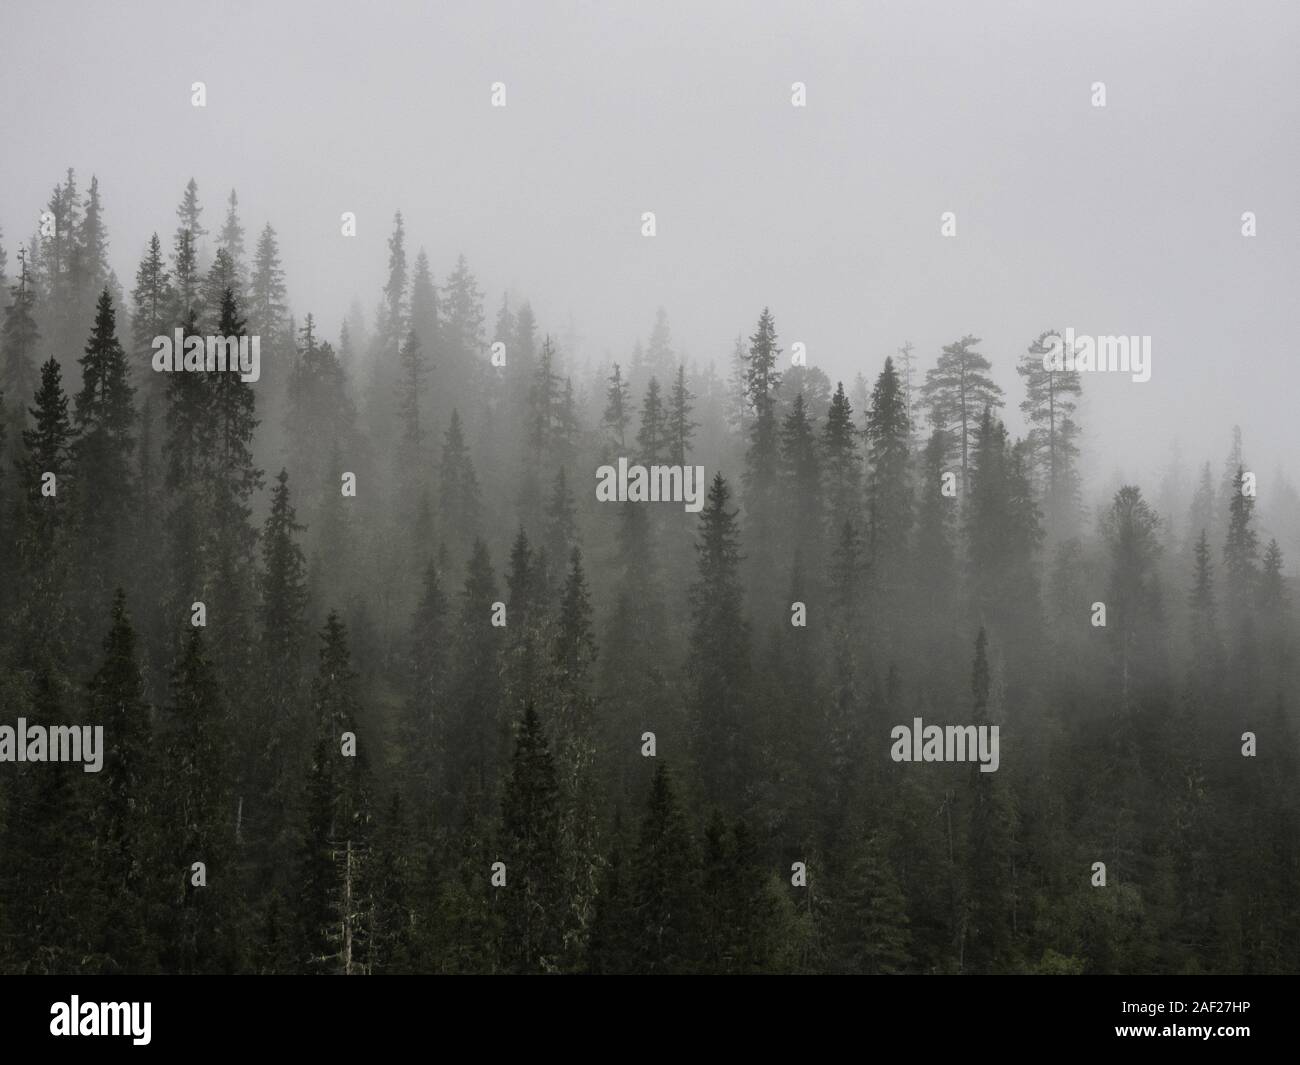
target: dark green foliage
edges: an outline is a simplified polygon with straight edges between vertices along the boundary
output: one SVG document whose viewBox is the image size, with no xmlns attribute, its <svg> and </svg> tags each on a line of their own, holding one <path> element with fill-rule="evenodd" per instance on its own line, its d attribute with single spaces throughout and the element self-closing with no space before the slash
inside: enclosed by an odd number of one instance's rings
<svg viewBox="0 0 1300 1065">
<path fill-rule="evenodd" d="M 321 338 L 345 308 L 292 318 L 275 229 L 263 226 L 250 256 L 233 191 L 219 232 L 205 239 L 196 183 L 186 188 L 174 237 L 115 246 L 142 251 L 123 321 L 98 180 L 83 195 L 70 171 L 44 204 L 58 222 L 9 261 L 0 356 L 0 723 L 103 726 L 103 768 L 0 759 L 0 971 L 7 973 L 1281 973 L 1300 957 L 1296 579 L 1285 551 L 1298 512 L 1284 472 L 1256 506 L 1239 430 L 1220 479 L 1207 463 L 1187 491 L 1173 468 L 1153 508 L 1138 485 L 1111 486 L 1100 501 L 1075 420 L 1079 375 L 1042 368 L 1049 333 L 1022 355 L 1024 440 L 998 420 L 1003 395 L 973 336 L 948 346 L 914 398 L 912 353 L 853 366 L 838 387 L 819 367 L 785 365 L 770 309 L 736 346 L 687 359 L 660 310 L 647 343 L 615 355 L 588 351 L 576 322 L 502 292 L 490 339 L 505 344 L 505 362 L 489 358 L 480 288 L 464 257 L 435 268 L 397 216 L 374 319 L 353 301 L 336 350 Z M 598 500 L 592 472 L 620 458 L 708 469 L 702 508 Z M 892 761 L 891 730 L 916 720 L 1001 729 L 1000 769 Z M 154 373 L 153 339 L 175 330 L 261 336 L 262 379 L 221 371 Z"/>
</svg>

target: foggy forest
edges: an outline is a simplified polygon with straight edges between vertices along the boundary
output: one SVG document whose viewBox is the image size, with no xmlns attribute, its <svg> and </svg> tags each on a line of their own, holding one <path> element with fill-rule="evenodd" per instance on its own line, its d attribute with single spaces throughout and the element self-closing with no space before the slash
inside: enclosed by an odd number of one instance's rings
<svg viewBox="0 0 1300 1065">
<path fill-rule="evenodd" d="M 662 308 L 624 361 L 580 369 L 524 300 L 488 302 L 463 256 L 436 282 L 429 257 L 393 217 L 385 283 L 373 315 L 349 314 L 335 338 L 290 311 L 274 226 L 248 233 L 234 190 L 210 213 L 191 179 L 167 235 L 151 234 L 128 287 L 106 266 L 108 204 L 69 169 L 42 207 L 55 221 L 9 259 L 3 327 L 4 412 L 2 697 L 7 720 L 103 725 L 102 772 L 64 764 L 4 766 L 1 958 L 6 972 L 633 973 L 1273 972 L 1289 968 L 1299 949 L 1294 624 L 1282 551 L 1261 515 L 1296 525 L 1297 503 L 1257 510 L 1240 431 L 1223 426 L 1224 461 L 1157 486 L 1127 485 L 1088 508 L 1080 491 L 1077 410 L 1084 372 L 1044 369 L 1048 330 L 998 375 L 971 334 L 927 357 L 904 346 L 844 383 L 784 355 L 775 311 L 762 307 L 717 360 L 684 364 Z M 995 770 L 892 759 L 890 730 L 913 719 L 997 724 L 1007 742 Z M 592 472 L 621 458 L 646 466 L 700 464 L 710 475 L 699 503 L 599 500 Z M 259 379 L 220 369 L 155 374 L 156 336 L 261 336 Z M 1012 440 L 1000 414 L 1017 404 L 1032 428 Z"/>
<path fill-rule="evenodd" d="M 737 178 L 735 202 L 671 151 L 633 192 L 589 193 L 592 144 L 607 144 L 610 188 L 625 160 L 616 127 L 648 132 L 626 159 L 662 149 L 651 104 L 627 111 L 608 70 L 645 57 L 617 39 L 565 68 L 573 84 L 603 75 L 605 95 L 553 136 L 544 79 L 480 73 L 461 97 L 438 81 L 426 109 L 364 95 L 387 61 L 318 59 L 347 88 L 309 104 L 268 101 L 318 133 L 293 143 L 245 105 L 249 162 L 203 122 L 247 89 L 183 64 L 166 92 L 212 153 L 185 155 L 159 133 L 150 156 L 74 76 L 87 125 L 13 136 L 20 147 L 47 135 L 60 152 L 5 151 L 0 241 L 0 974 L 1245 974 L 1295 972 L 1300 952 L 1299 492 L 1282 328 L 1269 333 L 1297 276 L 1227 258 L 1286 243 L 1263 183 L 1213 206 L 1175 189 L 1181 227 L 1225 230 L 1213 288 L 1189 281 L 1189 246 L 1171 242 L 1163 260 L 1088 260 L 1067 238 L 1103 226 L 1103 200 L 1174 228 L 1154 202 L 1096 179 L 1096 200 L 1036 198 L 1008 176 L 1040 259 L 968 250 L 1009 219 L 999 198 L 942 203 L 909 153 L 929 135 L 975 188 L 997 185 L 952 131 L 969 122 L 951 83 L 931 95 L 954 119 L 878 151 L 893 200 L 874 275 L 900 278 L 846 297 L 868 255 L 827 246 L 823 234 L 875 209 L 870 185 L 833 198 L 833 171 L 794 124 L 849 104 L 824 80 L 772 65 L 772 120 L 710 108 L 710 82 L 664 73 L 700 109 L 682 136 L 718 136 L 741 168 L 775 171 L 767 200 Z M 487 159 L 507 151 L 539 200 L 570 181 L 592 232 L 654 259 L 662 284 L 595 254 L 572 213 L 519 228 L 511 195 L 472 196 L 474 136 Z M 1141 279 L 1153 315 L 1206 309 L 1206 351 L 1250 370 L 1250 386 L 1202 375 L 1195 343 L 1164 343 L 1158 318 L 1093 317 L 1150 337 L 1082 337 L 1082 312 Z M 1100 136 L 1129 137 L 1146 83 L 1116 62 L 1061 89 Z M 329 117 L 347 94 L 410 123 L 413 147 L 375 148 L 355 116 Z M 441 194 L 392 180 L 433 139 L 451 162 Z M 364 207 L 347 203 L 355 152 L 374 163 Z M 698 203 L 643 189 L 686 175 L 701 182 Z M 715 89 L 728 102 L 749 91 L 757 58 Z M 754 235 L 747 246 L 700 225 L 711 214 Z M 67 147 L 97 121 L 118 146 Z M 1067 156 L 1034 143 L 1036 164 L 1061 174 Z M 852 115 L 815 134 L 839 153 Z M 1135 189 L 1157 188 L 1143 156 L 1128 171 Z M 779 184 L 805 164 L 812 177 L 797 196 Z M 1174 134 L 1151 151 L 1183 169 Z M 1224 147 L 1205 166 L 1235 166 L 1242 153 Z M 1067 219 L 1039 239 L 1039 209 Z M 819 334 L 817 309 L 831 302 L 838 317 Z"/>
</svg>

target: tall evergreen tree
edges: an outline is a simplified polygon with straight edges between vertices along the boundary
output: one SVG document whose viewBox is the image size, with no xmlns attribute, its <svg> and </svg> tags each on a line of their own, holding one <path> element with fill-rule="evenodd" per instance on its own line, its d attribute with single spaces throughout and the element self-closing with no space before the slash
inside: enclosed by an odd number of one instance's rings
<svg viewBox="0 0 1300 1065">
<path fill-rule="evenodd" d="M 440 510 L 446 535 L 446 542 L 456 558 L 465 557 L 479 532 L 480 498 L 477 476 L 462 432 L 459 412 L 453 409 L 444 440 L 439 476 L 440 490 Z"/>
<path fill-rule="evenodd" d="M 137 652 L 136 636 L 127 614 L 125 593 L 119 587 L 113 598 L 110 628 L 103 641 L 104 659 L 89 683 L 90 712 L 111 739 L 106 748 L 100 783 L 103 790 L 96 810 L 96 877 L 104 893 L 97 948 L 104 957 L 105 970 L 116 972 L 148 972 L 157 964 L 148 908 L 154 897 L 156 846 L 153 825 L 159 811 L 151 805 L 155 795 L 149 783 L 154 774 L 151 724 Z"/>
<path fill-rule="evenodd" d="M 628 385 L 622 374 L 619 364 L 615 363 L 611 374 L 608 379 L 609 385 L 606 395 L 606 404 L 603 416 L 603 424 L 609 436 L 610 443 L 621 453 L 626 451 L 626 434 L 630 419 L 630 395 Z"/>
<path fill-rule="evenodd" d="M 636 971 L 643 973 L 689 973 L 697 967 L 699 924 L 698 868 L 694 844 L 686 821 L 673 790 L 665 761 L 660 760 L 657 764 L 633 862 L 632 897 L 638 935 L 634 949 Z"/>
<path fill-rule="evenodd" d="M 641 409 L 640 424 L 637 438 L 638 460 L 647 465 L 668 462 L 670 445 L 668 412 L 664 408 L 657 379 L 652 376 L 649 381 Z"/>
<path fill-rule="evenodd" d="M 997 410 L 1003 405 L 1002 390 L 988 375 L 991 365 L 987 358 L 972 349 L 982 341 L 968 334 L 952 344 L 945 346 L 935 367 L 928 371 L 925 382 L 920 390 L 920 405 L 928 409 L 933 427 L 948 430 L 961 458 L 962 482 L 964 490 L 968 479 L 970 453 L 980 426 L 981 416 L 986 408 Z"/>
<path fill-rule="evenodd" d="M 671 464 L 685 467 L 691 449 L 691 443 L 698 424 L 689 418 L 694 408 L 692 395 L 687 386 L 684 364 L 679 364 L 669 399 L 667 413 L 668 439 L 668 457 Z"/>
<path fill-rule="evenodd" d="M 719 472 L 714 478 L 701 516 L 697 543 L 698 579 L 689 592 L 692 622 L 688 670 L 692 685 L 698 764 L 708 767 L 706 790 L 711 801 L 737 802 L 751 785 L 747 751 L 752 738 L 753 721 L 746 721 L 746 694 L 750 668 L 749 627 L 743 613 L 739 573 L 740 553 L 735 511 L 726 509 L 731 496 L 725 480 Z"/>
<path fill-rule="evenodd" d="M 36 348 L 39 334 L 34 315 L 35 303 L 35 290 L 29 279 L 26 249 L 19 248 L 19 275 L 17 283 L 9 288 L 10 302 L 4 311 L 3 326 L 0 330 L 0 349 L 3 353 L 3 378 L 0 382 L 0 388 L 19 409 L 36 389 L 37 375 L 35 363 Z"/>
<path fill-rule="evenodd" d="M 858 432 L 853 421 L 853 409 L 843 387 L 843 383 L 839 381 L 829 409 L 821 440 L 821 445 L 827 512 L 830 528 L 837 537 L 847 522 L 860 523 L 861 462 L 858 449 Z"/>
<path fill-rule="evenodd" d="M 507 879 L 505 902 L 505 928 L 506 966 L 512 972 L 545 972 L 557 969 L 563 936 L 562 920 L 565 913 L 563 859 L 560 850 L 560 822 L 559 793 L 554 763 L 534 708 L 529 704 L 519 725 L 510 775 L 502 798 L 502 829 Z"/>
</svg>

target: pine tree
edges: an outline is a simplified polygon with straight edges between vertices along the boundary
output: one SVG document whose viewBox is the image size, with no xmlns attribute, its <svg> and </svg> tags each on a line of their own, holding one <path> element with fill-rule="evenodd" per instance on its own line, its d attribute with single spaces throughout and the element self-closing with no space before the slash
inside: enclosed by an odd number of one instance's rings
<svg viewBox="0 0 1300 1065">
<path fill-rule="evenodd" d="M 1019 406 L 1030 426 L 1028 438 L 1034 470 L 1042 486 L 1048 536 L 1054 541 L 1070 534 L 1076 524 L 1080 486 L 1076 468 L 1078 449 L 1075 441 L 1080 430 L 1073 417 L 1082 391 L 1078 370 L 1066 368 L 1066 362 L 1057 370 L 1043 358 L 1050 350 L 1046 343 L 1049 337 L 1059 337 L 1059 333 L 1048 331 L 1040 335 L 1029 347 L 1016 370 L 1024 380 L 1026 397 Z"/>
<path fill-rule="evenodd" d="M 986 408 L 1001 409 L 1003 392 L 987 374 L 992 368 L 987 358 L 972 349 L 982 341 L 968 334 L 960 340 L 944 347 L 936 366 L 927 372 L 926 380 L 920 391 L 920 405 L 928 409 L 933 427 L 948 429 L 960 452 L 963 492 L 966 488 L 970 453 L 979 429 L 982 414 Z"/>
</svg>

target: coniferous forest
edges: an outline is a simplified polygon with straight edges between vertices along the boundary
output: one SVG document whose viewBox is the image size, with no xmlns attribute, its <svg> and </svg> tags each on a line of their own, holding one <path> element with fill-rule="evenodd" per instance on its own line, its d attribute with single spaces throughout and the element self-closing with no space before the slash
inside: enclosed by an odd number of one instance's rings
<svg viewBox="0 0 1300 1065">
<path fill-rule="evenodd" d="M 2 765 L 0 959 L 7 973 L 961 973 L 1264 973 L 1293 970 L 1300 946 L 1295 623 L 1282 549 L 1262 537 L 1240 432 L 1189 487 L 1126 485 L 1090 507 L 1080 491 L 1079 372 L 1044 370 L 1045 333 L 996 367 L 971 334 L 926 357 L 906 348 L 841 382 L 784 355 L 775 311 L 763 307 L 719 359 L 683 363 L 663 310 L 626 360 L 578 367 L 525 300 L 488 300 L 463 256 L 441 278 L 396 214 L 378 308 L 324 337 L 310 311 L 292 312 L 273 225 L 250 234 L 234 191 L 212 210 L 188 182 L 171 233 L 131 236 L 144 250 L 126 286 L 107 267 L 109 204 L 69 169 L 44 207 L 55 223 L 8 258 L 3 331 L 3 616 L 0 681 L 6 723 L 103 725 L 103 768 L 29 761 Z M 895 762 L 890 730 L 917 719 L 1000 726 L 1000 766 Z M 704 505 L 598 501 L 592 471 L 619 459 L 708 470 Z M 260 380 L 224 371 L 154 373 L 152 340 L 179 327 L 187 334 L 261 335 Z M 1031 429 L 1012 440 L 1001 413 L 1014 403 Z"/>
<path fill-rule="evenodd" d="M 871 974 L 1196 975 L 1300 972 L 1300 476 L 1284 422 L 1285 274 L 1293 171 L 1279 194 L 1278 100 L 1294 99 L 1294 15 L 1262 41 L 1223 10 L 1134 22 L 1120 7 L 1027 17 L 1017 4 L 917 18 L 890 5 L 750 6 L 524 5 L 497 12 L 439 4 L 337 12 L 82 10 L 57 33 L 15 8 L 0 91 L 9 100 L 0 231 L 0 974 Z M 1153 392 L 1150 336 L 1077 337 L 1087 314 L 1102 328 L 1156 334 Z M 1212 85 L 1184 74 L 1214 41 Z"/>
</svg>

